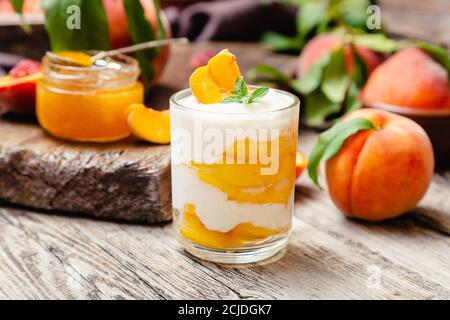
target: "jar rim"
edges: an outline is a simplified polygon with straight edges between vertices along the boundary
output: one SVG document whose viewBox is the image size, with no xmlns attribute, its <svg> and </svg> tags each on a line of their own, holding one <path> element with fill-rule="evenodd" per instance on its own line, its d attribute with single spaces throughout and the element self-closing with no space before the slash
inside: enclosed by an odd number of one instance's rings
<svg viewBox="0 0 450 320">
<path fill-rule="evenodd" d="M 100 65 L 86 66 L 77 66 L 60 63 L 53 61 L 47 56 L 44 57 L 42 62 L 45 80 L 54 83 L 79 87 L 97 88 L 104 87 L 116 87 L 136 81 L 141 73 L 138 61 L 134 58 L 123 54 L 119 54 L 108 58 L 107 62 L 104 66 Z M 96 54 L 92 50 L 89 54 Z"/>
<path fill-rule="evenodd" d="M 46 55 L 43 59 L 44 62 L 48 62 L 52 65 L 57 66 L 61 69 L 63 70 L 76 71 L 93 71 L 91 70 L 100 71 L 108 68 L 101 66 L 96 66 L 99 68 L 92 68 L 92 66 L 78 66 L 66 64 L 60 64 L 53 62 L 52 63 L 50 58 Z M 138 61 L 134 58 L 123 54 L 118 54 L 116 55 L 108 57 L 110 58 L 116 60 L 112 62 L 120 62 L 116 59 L 119 58 L 129 66 L 129 68 L 134 68 L 139 67 Z M 92 56 L 98 53 L 98 51 L 85 51 L 82 53 L 86 53 Z"/>
</svg>

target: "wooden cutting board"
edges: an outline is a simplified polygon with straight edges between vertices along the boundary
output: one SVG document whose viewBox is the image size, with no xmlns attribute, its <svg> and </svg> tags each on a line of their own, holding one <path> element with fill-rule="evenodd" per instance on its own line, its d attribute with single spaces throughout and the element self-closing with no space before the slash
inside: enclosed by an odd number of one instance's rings
<svg viewBox="0 0 450 320">
<path fill-rule="evenodd" d="M 163 222 L 171 219 L 170 147 L 154 145 L 131 138 L 117 143 L 101 144 L 70 143 L 48 136 L 35 121 L 26 121 L 20 118 L 2 117 L 0 121 L 0 199 L 11 203 L 58 212 L 74 212 L 99 217 L 141 222 Z M 171 58 L 160 84 L 152 89 L 150 100 L 151 106 L 161 109 L 167 109 L 170 95 L 187 86 L 189 76 L 192 70 L 188 62 L 192 53 L 206 48 L 218 52 L 226 46 L 238 56 L 243 74 L 256 63 L 268 63 L 286 71 L 293 70 L 295 63 L 294 58 L 275 54 L 254 44 L 230 44 L 216 43 L 211 45 L 202 44 L 173 47 Z"/>
<path fill-rule="evenodd" d="M 37 124 L 30 122 L 21 122 L 3 118 L 0 122 L 0 198 L 9 202 L 41 209 L 85 213 L 93 216 L 134 221 L 156 222 L 170 220 L 170 146 L 157 146 L 131 139 L 105 145 L 101 144 L 70 143 L 50 137 Z"/>
</svg>

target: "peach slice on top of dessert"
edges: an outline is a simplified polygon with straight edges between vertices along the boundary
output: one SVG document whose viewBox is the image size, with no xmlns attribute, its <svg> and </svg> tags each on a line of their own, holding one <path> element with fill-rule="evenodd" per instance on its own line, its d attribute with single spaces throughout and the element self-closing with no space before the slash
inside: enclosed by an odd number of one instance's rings
<svg viewBox="0 0 450 320">
<path fill-rule="evenodd" d="M 219 87 L 217 85 L 212 79 L 210 75 L 209 70 L 207 66 L 202 66 L 204 67 L 197 68 L 191 76 L 189 81 L 191 89 L 198 101 L 205 104 L 209 104 L 216 103 L 222 100 L 222 94 Z"/>
<path fill-rule="evenodd" d="M 207 65 L 197 68 L 191 76 L 189 80 L 190 87 L 193 94 L 200 103 L 207 104 L 219 103 L 223 98 L 231 93 L 235 86 L 236 79 L 241 77 L 241 73 L 235 56 L 226 49 L 225 49 L 210 59 Z"/>
<path fill-rule="evenodd" d="M 7 76 L 0 78 L 0 105 L 2 106 L 8 111 L 19 114 L 28 115 L 34 115 L 35 111 L 36 93 L 36 83 L 43 78 L 42 69 L 40 63 L 30 60 L 24 60 L 11 70 Z"/>
<path fill-rule="evenodd" d="M 215 56 L 209 60 L 207 66 L 209 70 L 210 75 L 212 79 L 222 91 L 226 92 L 230 92 L 234 89 L 236 80 L 239 77 L 241 77 L 241 73 L 235 55 L 231 54 L 228 49 L 224 49 Z"/>
<path fill-rule="evenodd" d="M 153 143 L 162 144 L 166 144 L 170 143 L 170 110 L 160 111 L 149 108 L 142 104 L 134 104 L 125 110 L 125 116 L 130 130 L 136 137 Z"/>
</svg>

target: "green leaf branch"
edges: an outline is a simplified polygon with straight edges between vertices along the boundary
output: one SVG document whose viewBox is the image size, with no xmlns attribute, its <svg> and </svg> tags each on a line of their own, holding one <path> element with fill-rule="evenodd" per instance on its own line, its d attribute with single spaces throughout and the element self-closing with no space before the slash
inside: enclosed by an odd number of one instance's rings
<svg viewBox="0 0 450 320">
<path fill-rule="evenodd" d="M 293 37 L 270 31 L 264 34 L 261 41 L 276 51 L 290 51 L 299 52 L 303 47 L 307 40 L 315 35 L 329 30 L 338 26 L 359 30 L 365 32 L 372 32 L 367 27 L 366 22 L 369 16 L 366 8 L 373 3 L 369 0 L 280 0 L 281 3 L 297 7 L 296 22 L 296 33 Z"/>
<path fill-rule="evenodd" d="M 122 0 L 127 18 L 128 22 L 128 29 L 134 44 L 155 40 L 160 37 L 164 37 L 164 32 L 159 30 L 161 27 L 163 30 L 162 23 L 158 22 L 158 30 L 156 35 L 146 18 L 144 10 L 139 0 Z M 154 48 L 143 51 L 139 51 L 134 54 L 140 64 L 143 82 L 145 87 L 149 88 L 154 77 L 154 71 L 151 62 L 160 52 L 160 48 Z M 155 8 L 157 11 L 157 16 L 160 17 L 159 6 L 159 1 L 154 0 Z"/>
<path fill-rule="evenodd" d="M 45 27 L 49 37 L 52 51 L 89 50 L 106 50 L 110 49 L 110 41 L 107 16 L 103 4 L 101 0 L 43 0 L 42 5 L 46 16 Z M 139 0 L 122 0 L 128 24 L 128 28 L 133 44 L 165 38 L 166 36 L 164 27 L 161 18 L 159 0 L 153 0 L 157 18 L 157 30 L 154 32 L 148 20 L 146 19 L 144 10 Z M 154 76 L 154 71 L 151 63 L 160 52 L 161 48 L 154 48 L 135 53 L 135 57 L 139 61 L 144 85 L 148 89 L 152 83 Z M 82 25 L 80 29 L 70 29 L 66 27 L 68 17 L 67 8 L 72 5 L 77 5 L 83 14 L 82 17 Z M 21 12 L 23 1 L 14 0 L 10 0 L 16 10 Z"/>
<path fill-rule="evenodd" d="M 50 40 L 51 49 L 54 51 L 77 50 L 106 50 L 110 49 L 109 32 L 106 14 L 101 0 L 43 0 L 42 3 L 45 13 L 45 27 Z M 72 5 L 77 5 L 83 14 L 82 17 L 82 26 L 78 29 L 71 29 L 67 27 L 67 21 L 68 17 L 67 8 Z"/>
<path fill-rule="evenodd" d="M 24 5 L 24 0 L 9 0 L 16 13 L 20 14 L 22 13 L 23 3 Z"/>
<path fill-rule="evenodd" d="M 20 15 L 21 23 L 21 27 L 27 34 L 31 33 L 31 27 L 26 22 L 23 17 L 22 13 L 24 2 L 24 0 L 9 0 L 15 12 Z"/>
<path fill-rule="evenodd" d="M 260 82 L 267 82 L 287 87 L 304 96 L 306 100 L 306 121 L 308 125 L 314 126 L 321 125 L 329 116 L 334 114 L 345 113 L 344 106 L 348 96 L 349 90 L 354 80 L 346 74 L 345 65 L 345 58 L 343 46 L 330 53 L 325 55 L 317 62 L 313 65 L 306 75 L 299 79 L 292 79 L 274 68 L 266 65 L 259 65 L 252 69 L 247 75 L 251 81 Z"/>
<path fill-rule="evenodd" d="M 360 108 L 362 104 L 358 97 L 368 78 L 368 72 L 366 64 L 358 52 L 357 47 L 364 47 L 382 54 L 390 54 L 403 48 L 413 46 L 418 47 L 427 52 L 450 72 L 450 54 L 445 48 L 426 42 L 414 40 L 404 40 L 396 41 L 383 34 L 349 33 L 347 29 L 338 28 L 335 32 L 343 38 L 342 46 L 325 55 L 316 62 L 305 75 L 298 79 L 293 79 L 272 67 L 267 65 L 258 65 L 248 72 L 247 77 L 253 82 L 259 82 L 270 83 L 281 86 L 296 92 L 304 97 L 306 103 L 304 107 L 307 124 L 311 126 L 321 126 L 328 120 L 338 118 L 344 114 Z M 353 67 L 352 74 L 348 74 L 345 65 L 345 59 L 346 53 L 344 47 L 349 48 L 353 59 Z"/>
<path fill-rule="evenodd" d="M 374 130 L 375 128 L 373 124 L 369 120 L 362 118 L 357 118 L 352 120 L 337 123 L 332 127 L 320 135 L 316 144 L 310 156 L 308 163 L 308 174 L 311 180 L 320 188 L 320 184 L 318 179 L 319 173 L 319 166 L 320 162 L 329 160 L 335 156 L 341 149 L 347 139 L 362 130 Z"/>
</svg>

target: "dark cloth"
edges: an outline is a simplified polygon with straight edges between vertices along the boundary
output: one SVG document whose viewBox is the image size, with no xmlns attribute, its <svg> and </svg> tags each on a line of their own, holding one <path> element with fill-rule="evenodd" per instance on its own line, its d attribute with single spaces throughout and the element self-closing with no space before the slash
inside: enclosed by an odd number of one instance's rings
<svg viewBox="0 0 450 320">
<path fill-rule="evenodd" d="M 200 2 L 191 5 L 183 9 L 178 9 L 174 7 L 168 7 L 165 11 L 171 23 L 174 36 L 179 37 L 187 37 L 193 41 L 216 40 L 251 41 L 256 41 L 260 39 L 263 33 L 269 30 L 291 35 L 295 33 L 295 9 L 270 1 L 264 2 L 260 0 L 220 0 L 222 1 Z"/>
<path fill-rule="evenodd" d="M 20 60 L 24 59 L 22 56 L 13 54 L 0 52 L 0 76 L 4 75 L 5 71 L 4 69 L 8 70 L 15 66 Z"/>
</svg>

